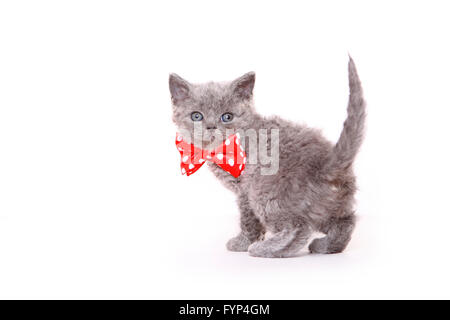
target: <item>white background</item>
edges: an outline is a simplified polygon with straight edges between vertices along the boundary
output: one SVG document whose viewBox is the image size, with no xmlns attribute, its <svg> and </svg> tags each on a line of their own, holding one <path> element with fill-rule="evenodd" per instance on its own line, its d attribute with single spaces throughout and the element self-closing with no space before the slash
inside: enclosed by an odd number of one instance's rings
<svg viewBox="0 0 450 320">
<path fill-rule="evenodd" d="M 0 298 L 264 298 L 268 299 L 333 298 L 450 298 L 449 208 L 449 136 L 450 80 L 449 9 L 444 1 L 275 1 L 3 1 L 0 5 Z M 238 232 L 238 211 L 232 194 L 221 186 L 205 167 L 189 178 L 179 173 L 179 155 L 175 147 L 167 75 L 173 71 L 192 81 L 231 80 L 250 70 L 256 71 L 255 105 L 262 114 L 275 114 L 322 129 L 327 138 L 336 141 L 346 114 L 347 94 L 347 52 L 354 56 L 368 101 L 368 126 L 366 140 L 355 164 L 360 189 L 357 207 L 359 222 L 352 241 L 344 254 L 324 256 L 307 254 L 293 259 L 260 259 L 226 251 L 224 243 Z"/>
</svg>

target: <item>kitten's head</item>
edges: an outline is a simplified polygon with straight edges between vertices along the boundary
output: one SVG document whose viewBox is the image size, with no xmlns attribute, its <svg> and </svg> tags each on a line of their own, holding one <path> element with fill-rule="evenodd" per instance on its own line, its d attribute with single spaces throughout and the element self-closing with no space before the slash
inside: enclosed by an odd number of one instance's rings
<svg viewBox="0 0 450 320">
<path fill-rule="evenodd" d="M 253 107 L 253 91 L 255 80 L 255 75 L 252 71 L 235 80 L 227 83 L 219 83 L 213 82 L 202 84 L 192 84 L 175 74 L 171 74 L 169 80 L 169 85 L 173 108 L 173 120 L 182 136 L 190 135 L 190 137 L 185 137 L 198 146 L 204 148 L 212 149 L 218 146 L 227 136 L 232 131 L 236 131 L 240 129 L 244 129 L 252 124 L 252 118 L 255 113 Z"/>
</svg>

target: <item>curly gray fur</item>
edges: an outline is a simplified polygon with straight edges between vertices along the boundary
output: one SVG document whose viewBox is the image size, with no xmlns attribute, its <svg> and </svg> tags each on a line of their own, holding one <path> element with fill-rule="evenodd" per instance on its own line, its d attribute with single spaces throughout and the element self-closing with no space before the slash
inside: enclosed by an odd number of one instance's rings
<svg viewBox="0 0 450 320">
<path fill-rule="evenodd" d="M 236 179 L 216 165 L 209 162 L 210 169 L 222 183 L 236 194 L 241 215 L 241 232 L 227 243 L 227 248 L 232 251 L 248 251 L 250 255 L 260 257 L 293 257 L 305 246 L 313 231 L 320 231 L 327 236 L 312 241 L 308 249 L 313 253 L 339 253 L 345 249 L 351 238 L 355 223 L 353 207 L 356 188 L 352 165 L 363 138 L 365 107 L 361 84 L 353 61 L 350 57 L 348 66 L 350 94 L 347 111 L 348 115 L 338 142 L 334 145 L 325 139 L 319 131 L 275 117 L 266 118 L 256 113 L 253 104 L 254 73 L 249 73 L 229 83 L 220 83 L 192 84 L 174 74 L 170 75 L 169 83 L 173 107 L 173 120 L 180 130 L 194 131 L 194 124 L 190 117 L 193 111 L 201 112 L 204 116 L 203 123 L 207 127 L 201 147 L 213 149 L 220 141 L 209 140 L 211 129 L 225 135 L 225 130 L 244 131 L 248 129 L 279 129 L 279 171 L 273 175 L 263 175 L 259 172 L 264 165 L 260 163 L 249 163 L 241 176 Z M 231 123 L 222 123 L 219 116 L 228 111 L 236 115 Z M 252 156 L 248 144 L 243 141 L 247 155 Z M 265 231 L 270 231 L 274 236 L 264 239 Z"/>
</svg>

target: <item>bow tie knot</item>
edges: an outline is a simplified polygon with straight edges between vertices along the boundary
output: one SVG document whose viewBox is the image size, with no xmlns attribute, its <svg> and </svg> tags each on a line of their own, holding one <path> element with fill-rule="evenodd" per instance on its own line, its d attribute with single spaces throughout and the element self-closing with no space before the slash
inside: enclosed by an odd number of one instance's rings
<svg viewBox="0 0 450 320">
<path fill-rule="evenodd" d="M 185 141 L 181 135 L 177 134 L 176 141 L 176 146 L 181 156 L 181 163 L 180 165 L 182 174 L 187 174 L 188 176 L 196 172 L 206 161 L 210 161 L 216 164 L 236 178 L 240 176 L 245 167 L 246 159 L 245 151 L 241 144 L 239 133 L 237 133 L 227 138 L 217 149 L 210 151 L 195 147 L 194 145 Z"/>
</svg>

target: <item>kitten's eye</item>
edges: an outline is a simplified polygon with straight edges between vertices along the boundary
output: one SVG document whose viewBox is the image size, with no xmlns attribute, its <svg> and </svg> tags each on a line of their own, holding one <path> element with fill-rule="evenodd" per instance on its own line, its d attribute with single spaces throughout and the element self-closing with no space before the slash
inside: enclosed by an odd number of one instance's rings
<svg viewBox="0 0 450 320">
<path fill-rule="evenodd" d="M 203 115 L 199 112 L 193 112 L 191 115 L 192 122 L 193 121 L 201 121 L 203 119 Z"/>
<path fill-rule="evenodd" d="M 233 117 L 233 114 L 231 113 L 226 113 L 222 115 L 221 118 L 222 122 L 224 122 L 224 123 L 232 121 Z"/>
</svg>

